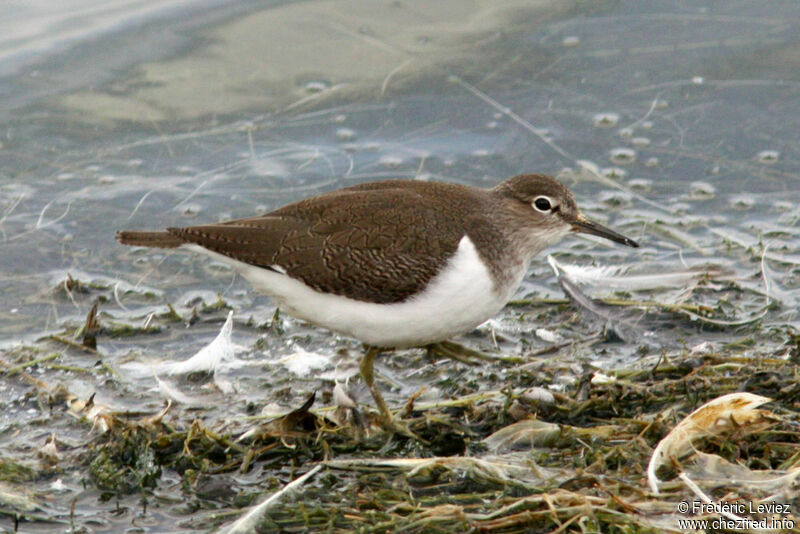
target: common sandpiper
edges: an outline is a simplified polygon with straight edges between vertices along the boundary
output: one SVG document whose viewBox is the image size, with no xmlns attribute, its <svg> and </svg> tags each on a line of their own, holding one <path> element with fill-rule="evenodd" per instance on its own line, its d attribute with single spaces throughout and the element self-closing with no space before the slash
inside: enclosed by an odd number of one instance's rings
<svg viewBox="0 0 800 534">
<path fill-rule="evenodd" d="M 368 347 L 360 365 L 361 373 L 374 398 L 383 422 L 390 426 L 393 419 L 373 379 L 373 361 L 381 349 L 405 348 L 435 344 L 472 329 L 498 313 L 517 291 L 533 257 L 571 232 L 593 234 L 630 247 L 639 247 L 635 241 L 586 218 L 578 209 L 573 193 L 556 179 L 540 174 L 524 174 L 509 179 L 488 190 L 458 184 L 412 180 L 390 180 L 361 184 L 308 198 L 260 216 L 191 227 L 170 227 L 162 231 L 119 231 L 116 238 L 125 245 L 192 249 L 226 262 L 259 290 L 275 299 L 282 309 L 303 320 L 364 342 Z"/>
</svg>

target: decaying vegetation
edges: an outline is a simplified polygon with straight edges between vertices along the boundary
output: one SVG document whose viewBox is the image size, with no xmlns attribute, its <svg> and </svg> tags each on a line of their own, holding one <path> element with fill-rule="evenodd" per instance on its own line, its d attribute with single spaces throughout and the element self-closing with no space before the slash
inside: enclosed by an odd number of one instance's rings
<svg viewBox="0 0 800 534">
<path fill-rule="evenodd" d="M 0 509 L 6 530 L 45 531 L 49 528 L 104 531 L 166 513 L 175 521 L 175 530 L 378 532 L 685 532 L 678 520 L 694 517 L 719 518 L 719 514 L 680 513 L 681 501 L 787 503 L 789 513 L 747 515 L 795 522 L 798 529 L 796 478 L 800 472 L 800 382 L 797 375 L 800 341 L 797 332 L 753 320 L 734 326 L 720 324 L 725 305 L 711 306 L 705 303 L 686 302 L 684 311 L 713 320 L 703 324 L 676 309 L 654 308 L 652 314 L 701 333 L 723 332 L 730 341 L 658 348 L 644 342 L 623 365 L 601 368 L 584 358 L 620 343 L 610 329 L 579 317 L 570 300 L 522 300 L 510 308 L 520 321 L 566 328 L 559 340 L 524 344 L 514 355 L 475 342 L 470 350 L 453 344 L 386 357 L 392 369 L 428 369 L 416 391 L 392 399 L 392 406 L 418 439 L 387 434 L 377 426 L 371 404 L 355 402 L 352 384 L 336 380 L 317 381 L 301 395 L 291 389 L 300 379 L 290 376 L 263 400 L 282 398 L 292 405 L 281 414 L 265 414 L 254 399 L 254 390 L 211 369 L 168 367 L 161 363 L 133 379 L 118 352 L 112 358 L 104 349 L 115 340 L 146 339 L 189 324 L 219 328 L 228 310 L 223 301 L 182 317 L 171 305 L 135 324 L 92 309 L 85 325 L 0 353 L 0 373 L 10 395 L 5 402 L 38 412 L 27 424 L 39 430 L 17 429 L 26 439 L 0 453 Z M 278 314 L 265 324 L 237 321 L 235 328 L 256 338 L 244 348 L 227 345 L 223 333 L 216 341 L 228 360 L 237 349 L 247 354 L 266 349 L 286 335 Z M 588 299 L 611 322 L 622 316 L 632 327 L 646 328 L 646 301 L 618 295 L 604 301 Z M 58 480 L 79 480 L 84 487 L 61 492 L 52 489 Z M 105 399 L 101 402 L 93 389 L 73 390 L 70 385 L 94 383 Z M 97 513 L 82 512 L 77 501 L 90 501 Z M 131 402 L 115 404 L 114 390 Z M 734 284 L 727 287 L 731 302 L 737 298 Z M 389 375 L 380 386 L 394 390 Z"/>
</svg>

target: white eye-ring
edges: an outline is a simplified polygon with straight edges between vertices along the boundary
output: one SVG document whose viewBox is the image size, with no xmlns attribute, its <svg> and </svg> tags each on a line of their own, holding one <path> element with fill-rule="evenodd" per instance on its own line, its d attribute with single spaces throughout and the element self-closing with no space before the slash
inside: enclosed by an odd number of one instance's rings
<svg viewBox="0 0 800 534">
<path fill-rule="evenodd" d="M 545 196 L 540 196 L 533 200 L 532 206 L 538 211 L 544 213 L 548 213 L 552 211 L 554 207 L 553 203 L 549 197 Z"/>
</svg>

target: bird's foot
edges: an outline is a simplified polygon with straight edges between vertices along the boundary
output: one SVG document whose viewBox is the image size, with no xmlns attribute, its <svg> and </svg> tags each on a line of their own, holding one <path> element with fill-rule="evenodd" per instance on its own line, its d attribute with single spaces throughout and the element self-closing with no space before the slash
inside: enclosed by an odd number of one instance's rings
<svg viewBox="0 0 800 534">
<path fill-rule="evenodd" d="M 443 341 L 426 346 L 428 353 L 446 357 L 469 365 L 478 365 L 482 362 L 502 362 L 516 364 L 521 363 L 522 359 L 515 356 L 497 355 L 488 354 L 484 352 L 471 349 L 461 344 L 450 341 Z"/>
<path fill-rule="evenodd" d="M 379 418 L 378 422 L 384 431 L 392 435 L 400 435 L 420 442 L 427 445 L 429 442 L 411 430 L 409 424 L 405 421 L 401 419 L 393 417 L 386 418 L 385 416 L 379 414 Z"/>
<path fill-rule="evenodd" d="M 470 349 L 463 345 L 450 341 L 444 341 L 433 344 L 427 346 L 429 354 L 433 354 L 446 357 L 469 365 L 477 365 L 482 361 L 494 361 L 495 359 L 488 355 L 481 352 Z"/>
<path fill-rule="evenodd" d="M 375 402 L 378 412 L 378 421 L 381 427 L 390 434 L 399 434 L 424 443 L 429 443 L 413 432 L 406 423 L 392 415 L 383 398 L 375 381 L 373 363 L 375 356 L 379 353 L 379 349 L 373 348 L 368 348 L 360 363 L 360 369 L 362 378 L 366 384 Z"/>
<path fill-rule="evenodd" d="M 373 386 L 370 390 L 375 401 L 376 406 L 378 409 L 378 423 L 387 433 L 401 435 L 427 444 L 429 442 L 412 431 L 409 425 L 398 416 L 393 415 L 389 410 L 377 388 Z"/>
</svg>

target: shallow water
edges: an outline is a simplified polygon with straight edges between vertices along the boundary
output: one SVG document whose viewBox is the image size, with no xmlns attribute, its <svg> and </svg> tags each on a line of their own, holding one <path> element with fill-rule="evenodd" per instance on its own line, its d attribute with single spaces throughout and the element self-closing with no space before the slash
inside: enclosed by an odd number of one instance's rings
<svg viewBox="0 0 800 534">
<path fill-rule="evenodd" d="M 116 229 L 176 226 L 255 215 L 304 197 L 354 183 L 397 177 L 450 181 L 488 187 L 520 171 L 558 174 L 574 190 L 583 211 L 642 242 L 638 251 L 581 239 L 568 239 L 550 251 L 566 263 L 632 266 L 649 273 L 713 263 L 732 270 L 739 280 L 696 291 L 687 301 L 721 308 L 721 315 L 734 322 L 760 312 L 768 298 L 773 302 L 756 328 L 708 330 L 689 320 L 662 327 L 688 346 L 754 337 L 753 353 L 772 350 L 785 341 L 774 332 L 797 328 L 800 299 L 800 161 L 798 150 L 800 95 L 800 6 L 796 3 L 706 2 L 436 2 L 243 2 L 234 7 L 219 1 L 113 3 L 76 0 L 61 12 L 45 3 L 14 7 L 0 26 L 0 133 L 0 295 L 0 354 L 23 344 L 49 348 L 42 337 L 79 326 L 98 297 L 102 322 L 143 325 L 152 312 L 164 313 L 168 301 L 182 317 L 221 298 L 235 310 L 234 340 L 257 367 L 231 371 L 242 397 L 217 407 L 210 419 L 241 415 L 245 402 L 294 407 L 313 389 L 331 390 L 330 379 L 298 378 L 274 362 L 302 349 L 332 358 L 327 372 L 350 361 L 339 349 L 358 354 L 358 344 L 285 317 L 281 336 L 245 324 L 267 324 L 275 308 L 226 267 L 192 254 L 128 249 L 113 240 Z M 171 325 L 156 334 L 99 337 L 98 348 L 111 367 L 133 359 L 185 359 L 212 340 L 226 313 L 212 308 L 191 326 Z M 572 340 L 596 331 L 588 321 L 562 324 L 575 310 L 555 313 L 510 309 L 460 341 L 478 348 L 521 354 L 549 344 L 530 332 L 541 326 Z M 32 433 L 26 425 L 47 420 L 19 382 L 3 379 L 0 440 L 12 456 L 25 458 L 52 430 L 80 442 L 87 430 L 63 420 L 58 429 Z M 95 393 L 117 409 L 160 410 L 161 399 L 150 377 L 100 384 L 93 375 L 39 370 L 48 380 L 65 383 L 79 397 Z M 399 386 L 386 396 L 396 402 L 443 373 L 474 376 L 454 363 L 407 371 L 421 357 L 413 351 L 383 358 L 377 368 Z M 561 357 L 607 367 L 632 360 L 641 342 L 607 344 L 603 352 L 575 350 Z M 543 257 L 534 263 L 519 298 L 561 297 L 563 293 Z M 62 512 L 77 494 L 92 511 L 97 504 L 78 490 L 81 474 L 70 473 L 70 489 L 53 506 Z M 639 300 L 678 301 L 682 295 L 661 290 L 633 294 Z M 91 369 L 95 359 L 67 352 L 60 363 Z M 62 291 L 67 274 L 93 288 Z M 447 395 L 433 386 L 429 397 Z"/>
</svg>

